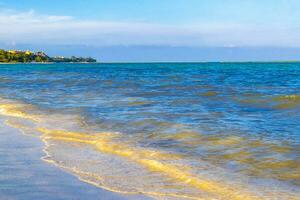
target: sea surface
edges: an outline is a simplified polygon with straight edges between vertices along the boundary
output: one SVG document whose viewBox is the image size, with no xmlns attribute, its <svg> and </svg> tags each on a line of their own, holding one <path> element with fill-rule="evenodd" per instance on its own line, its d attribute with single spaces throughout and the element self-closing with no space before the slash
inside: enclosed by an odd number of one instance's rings
<svg viewBox="0 0 300 200">
<path fill-rule="evenodd" d="M 21 131 L 29 137 L 39 137 L 44 144 L 43 160 L 64 170 L 86 182 L 111 191 L 127 194 L 142 194 L 156 199 L 255 200 L 261 199 L 296 200 L 300 199 L 300 63 L 147 63 L 143 64 L 30 64 L 0 65 L 0 115 L 5 118 L 6 124 Z"/>
</svg>

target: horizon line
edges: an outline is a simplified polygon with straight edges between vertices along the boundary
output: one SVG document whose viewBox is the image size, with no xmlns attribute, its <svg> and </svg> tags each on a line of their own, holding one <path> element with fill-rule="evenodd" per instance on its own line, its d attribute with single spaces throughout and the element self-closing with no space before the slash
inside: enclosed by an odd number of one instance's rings
<svg viewBox="0 0 300 200">
<path fill-rule="evenodd" d="M 22 63 L 23 62 L 10 63 L 0 62 L 0 64 L 8 64 L 12 65 L 17 64 L 61 64 L 182 64 L 190 64 L 218 63 L 225 63 L 223 64 L 230 63 L 300 63 L 300 60 L 280 60 L 262 61 L 256 60 L 258 61 L 155 61 L 135 62 L 127 62 L 129 61 L 124 62 L 120 61 L 104 62 L 93 62 L 89 63 L 85 62 L 36 62 L 32 63 L 28 62 Z"/>
</svg>

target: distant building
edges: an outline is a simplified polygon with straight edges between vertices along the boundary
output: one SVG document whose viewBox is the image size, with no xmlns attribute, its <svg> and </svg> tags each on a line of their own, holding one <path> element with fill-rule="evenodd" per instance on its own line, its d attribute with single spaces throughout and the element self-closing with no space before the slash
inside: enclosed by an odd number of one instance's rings
<svg viewBox="0 0 300 200">
<path fill-rule="evenodd" d="M 49 57 L 43 52 L 36 52 L 35 54 L 36 56 L 45 57 Z"/>
</svg>

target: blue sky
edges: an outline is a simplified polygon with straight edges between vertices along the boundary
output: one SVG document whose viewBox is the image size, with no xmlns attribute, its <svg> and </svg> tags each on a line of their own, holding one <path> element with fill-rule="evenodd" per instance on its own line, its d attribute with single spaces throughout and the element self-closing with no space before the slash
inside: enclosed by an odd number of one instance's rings
<svg viewBox="0 0 300 200">
<path fill-rule="evenodd" d="M 69 1 L 53 0 L 49 1 L 31 0 L 24 0 L 10 1 L 1 0 L 2 7 L 23 11 L 27 11 L 33 9 L 40 13 L 50 15 L 67 15 L 81 19 L 135 21 L 145 21 L 159 23 L 186 24 L 184 23 L 210 22 L 223 21 L 241 23 L 261 23 L 265 24 L 278 22 L 284 24 L 286 23 L 299 26 L 300 8 L 300 2 L 297 0 L 212 0 L 75 0 Z"/>
<path fill-rule="evenodd" d="M 74 0 L 70 1 L 54 0 L 49 1 L 31 0 L 20 0 L 14 1 L 0 0 L 0 44 L 6 46 L 27 45 L 76 46 L 108 47 L 113 46 L 155 46 L 212 48 L 216 47 L 225 48 L 267 48 L 271 47 L 278 48 L 300 48 L 300 0 L 294 0 L 164 0 Z"/>
</svg>

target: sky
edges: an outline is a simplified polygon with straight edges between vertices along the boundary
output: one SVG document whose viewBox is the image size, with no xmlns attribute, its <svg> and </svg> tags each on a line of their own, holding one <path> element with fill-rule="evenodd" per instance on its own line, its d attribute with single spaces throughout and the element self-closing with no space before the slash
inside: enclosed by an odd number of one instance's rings
<svg viewBox="0 0 300 200">
<path fill-rule="evenodd" d="M 168 60 L 172 61 L 176 58 L 176 54 L 184 60 L 202 61 L 219 59 L 223 60 L 288 59 L 300 59 L 299 51 L 300 47 L 300 0 L 294 0 L 164 0 L 72 0 L 67 1 L 57 0 L 46 1 L 34 0 L 0 0 L 0 48 L 42 48 L 56 54 L 85 54 L 92 51 L 93 56 L 108 61 L 135 61 Z M 139 52 L 146 52 L 139 58 L 135 58 L 129 53 L 136 54 L 137 48 Z M 211 54 L 216 53 L 216 57 L 205 56 L 205 50 Z M 113 50 L 119 52 L 118 54 L 107 54 Z M 238 55 L 241 50 L 246 54 L 242 56 Z M 191 59 L 188 55 L 189 51 L 194 55 Z M 127 57 L 121 56 L 123 50 Z M 197 52 L 202 55 L 197 57 Z M 231 56 L 236 52 L 237 56 Z M 255 54 L 257 48 L 259 53 Z M 96 55 L 95 51 L 100 51 Z"/>
</svg>

